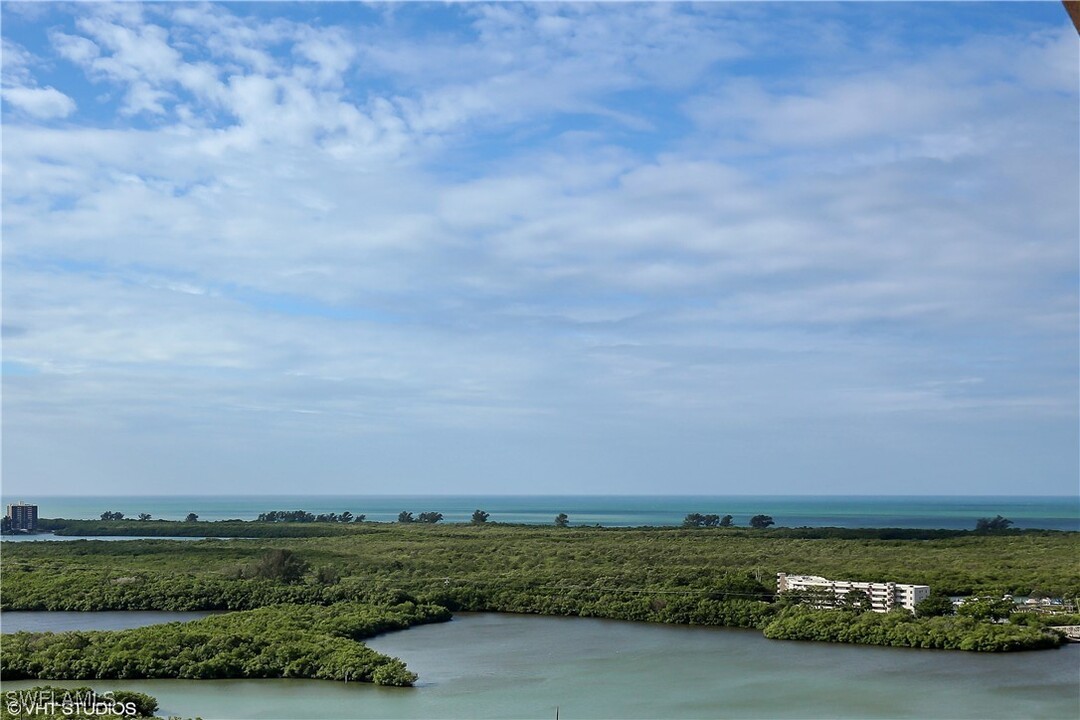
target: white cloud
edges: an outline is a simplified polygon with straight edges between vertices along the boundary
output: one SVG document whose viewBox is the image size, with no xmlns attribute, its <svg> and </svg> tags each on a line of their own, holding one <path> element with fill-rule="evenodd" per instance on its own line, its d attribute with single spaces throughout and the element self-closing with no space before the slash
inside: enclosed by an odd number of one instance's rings
<svg viewBox="0 0 1080 720">
<path fill-rule="evenodd" d="M 1035 82 L 1036 64 L 1076 49 L 1055 32 L 1015 39 L 1009 68 L 992 42 L 910 56 L 892 52 L 853 71 L 846 34 L 837 30 L 838 59 L 784 80 L 745 70 L 775 35 L 756 7 L 468 5 L 454 10 L 470 20 L 449 30 L 409 32 L 410 7 L 393 10 L 394 23 L 330 28 L 209 6 L 164 6 L 78 9 L 77 35 L 52 32 L 53 49 L 114 98 L 117 117 L 84 125 L 57 90 L 52 116 L 75 118 L 60 129 L 22 120 L 5 125 L 4 191 L 5 317 L 27 331 L 5 341 L 5 357 L 57 380 L 56 392 L 43 394 L 41 379 L 5 389 L 5 411 L 47 434 L 49 426 L 141 432 L 155 416 L 210 444 L 218 427 L 292 448 L 297 438 L 401 436 L 403 446 L 462 430 L 481 438 L 506 431 L 541 452 L 558 454 L 557 437 L 596 437 L 598 446 L 651 443 L 650 427 L 680 427 L 710 438 L 722 428 L 810 427 L 814 418 L 858 424 L 868 417 L 939 416 L 963 426 L 984 411 L 1004 419 L 1067 418 L 1076 375 L 1042 370 L 1040 353 L 1066 366 L 1075 355 L 1077 259 L 1075 97 L 1059 79 Z M 3 91 L 36 92 L 40 109 L 50 88 L 33 88 L 32 57 L 15 54 L 20 85 Z M 721 64 L 740 57 L 740 82 Z"/>
<path fill-rule="evenodd" d="M 79 19 L 78 28 L 90 36 L 104 49 L 112 53 L 89 58 L 89 65 L 93 71 L 112 79 L 130 82 L 145 79 L 154 83 L 175 78 L 182 61 L 182 55 L 168 43 L 168 32 L 160 26 L 149 24 L 141 24 L 133 28 L 96 17 Z"/>
<path fill-rule="evenodd" d="M 145 112 L 162 116 L 166 111 L 162 102 L 170 97 L 169 93 L 154 89 L 146 83 L 140 81 L 132 84 L 126 94 L 121 112 L 126 115 L 134 115 Z"/>
<path fill-rule="evenodd" d="M 3 42 L 3 51 L 2 96 L 5 103 L 35 118 L 46 120 L 66 117 L 75 111 L 76 105 L 73 99 L 51 86 L 38 87 L 34 77 L 34 67 L 40 64 L 40 60 L 18 44 L 4 37 Z"/>
<path fill-rule="evenodd" d="M 65 118 L 76 110 L 76 105 L 73 99 L 52 87 L 39 88 L 21 87 L 7 87 L 2 90 L 4 100 L 8 103 L 36 118 L 44 119 Z"/>
<path fill-rule="evenodd" d="M 324 86 L 342 86 L 346 72 L 352 64 L 358 53 L 358 49 L 345 32 L 336 29 L 322 32 L 308 32 L 295 46 L 297 53 L 313 63 L 316 67 L 315 79 L 318 84 Z"/>
<path fill-rule="evenodd" d="M 71 35 L 58 31 L 54 31 L 49 35 L 52 45 L 60 56 L 72 62 L 82 66 L 88 66 L 99 56 L 101 51 L 98 45 L 86 37 L 75 35 Z"/>
<path fill-rule="evenodd" d="M 25 48 L 7 38 L 3 38 L 2 50 L 3 60 L 2 74 L 4 86 L 19 86 L 32 85 L 31 67 L 34 63 L 34 58 Z"/>
</svg>

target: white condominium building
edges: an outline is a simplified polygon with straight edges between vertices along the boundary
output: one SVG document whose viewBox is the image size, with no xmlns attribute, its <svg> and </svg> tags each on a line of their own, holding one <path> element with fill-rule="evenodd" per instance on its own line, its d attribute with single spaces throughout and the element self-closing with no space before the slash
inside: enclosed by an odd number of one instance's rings
<svg viewBox="0 0 1080 720">
<path fill-rule="evenodd" d="M 913 611 L 917 603 L 929 596 L 930 592 L 929 586 L 904 584 L 890 582 L 882 583 L 831 580 L 816 576 L 791 575 L 777 573 L 777 592 L 803 592 L 811 595 L 809 602 L 817 607 L 828 608 L 840 605 L 847 593 L 853 591 L 861 591 L 869 598 L 872 610 L 876 612 L 887 612 L 897 606 Z"/>
</svg>

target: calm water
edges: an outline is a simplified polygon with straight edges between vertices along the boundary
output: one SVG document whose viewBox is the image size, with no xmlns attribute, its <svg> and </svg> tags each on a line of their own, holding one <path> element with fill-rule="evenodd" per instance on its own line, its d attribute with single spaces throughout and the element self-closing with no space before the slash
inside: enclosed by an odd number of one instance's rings
<svg viewBox="0 0 1080 720">
<path fill-rule="evenodd" d="M 40 533 L 27 535 L 20 534 L 16 535 L 0 535 L 0 541 L 9 542 L 67 541 L 85 540 L 96 541 L 156 540 L 171 540 L 194 541 L 208 539 L 204 537 L 158 536 L 68 536 L 54 535 L 50 533 Z"/>
<path fill-rule="evenodd" d="M 1053 651 L 995 655 L 769 641 L 755 631 L 640 624 L 591 619 L 464 613 L 450 623 L 418 627 L 370 640 L 372 648 L 402 658 L 422 678 L 413 689 L 380 688 L 364 684 L 290 680 L 224 681 L 135 681 L 60 683 L 69 686 L 90 684 L 100 691 L 123 688 L 151 693 L 161 702 L 160 715 L 202 716 L 208 720 L 253 718 L 311 720 L 383 718 L 554 718 L 557 705 L 561 718 L 929 718 L 1068 718 L 1080 715 L 1080 645 Z M 7 682 L 4 690 L 26 688 L 33 682 Z"/>
<path fill-rule="evenodd" d="M 300 509 L 315 513 L 342 512 L 363 513 L 372 521 L 394 521 L 402 510 L 442 512 L 447 522 L 467 522 L 475 508 L 484 509 L 497 522 L 550 524 L 557 513 L 567 513 L 572 524 L 600 524 L 608 526 L 679 525 L 689 512 L 732 514 L 736 525 L 745 525 L 754 514 L 770 514 L 778 526 L 892 527 L 971 529 L 978 518 L 1002 515 L 1013 520 L 1016 527 L 1068 530 L 1080 530 L 1080 496 L 1049 497 L 759 496 L 365 496 L 294 495 L 290 496 L 39 496 L 3 497 L 3 504 L 20 500 L 38 504 L 40 517 L 95 519 L 107 510 L 123 512 L 130 517 L 149 512 L 154 518 L 180 520 L 193 511 L 203 520 L 254 519 L 263 511 Z"/>
<path fill-rule="evenodd" d="M 120 630 L 171 622 L 196 620 L 218 613 L 207 611 L 120 611 L 96 612 L 59 612 L 5 611 L 0 614 L 0 632 L 11 633 L 22 631 L 37 632 L 57 632 L 77 630 Z"/>
</svg>

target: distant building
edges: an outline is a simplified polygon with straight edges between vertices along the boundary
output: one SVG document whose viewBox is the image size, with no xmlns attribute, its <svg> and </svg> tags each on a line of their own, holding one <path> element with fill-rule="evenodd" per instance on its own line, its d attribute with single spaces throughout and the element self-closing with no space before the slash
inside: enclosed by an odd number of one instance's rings
<svg viewBox="0 0 1080 720">
<path fill-rule="evenodd" d="M 806 593 L 809 597 L 809 602 L 817 607 L 832 608 L 839 607 L 845 596 L 852 591 L 861 591 L 869 598 L 871 609 L 876 612 L 887 612 L 896 607 L 901 607 L 914 612 L 915 605 L 930 595 L 930 586 L 903 584 L 890 582 L 880 583 L 849 581 L 836 581 L 816 576 L 789 575 L 778 572 L 777 577 L 777 593 L 794 592 Z"/>
<path fill-rule="evenodd" d="M 35 532 L 37 528 L 38 512 L 38 505 L 20 503 L 7 505 L 7 517 L 9 521 L 12 532 Z"/>
</svg>

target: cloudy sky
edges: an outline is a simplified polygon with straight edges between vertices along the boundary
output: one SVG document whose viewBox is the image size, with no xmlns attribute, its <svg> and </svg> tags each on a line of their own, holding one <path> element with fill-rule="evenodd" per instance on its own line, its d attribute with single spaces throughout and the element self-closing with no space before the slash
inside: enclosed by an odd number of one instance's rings
<svg viewBox="0 0 1080 720">
<path fill-rule="evenodd" d="M 1078 474 L 1078 134 L 1078 37 L 1059 3 L 793 4 L 100 4 L 3 3 L 3 484 L 10 493 L 753 493 L 1076 494 Z"/>
</svg>

